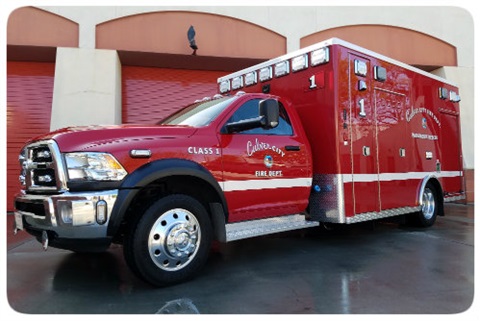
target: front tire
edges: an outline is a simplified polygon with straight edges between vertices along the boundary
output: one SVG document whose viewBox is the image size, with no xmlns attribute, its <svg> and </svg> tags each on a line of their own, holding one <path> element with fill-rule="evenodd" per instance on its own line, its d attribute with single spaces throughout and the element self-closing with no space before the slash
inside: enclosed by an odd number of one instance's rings
<svg viewBox="0 0 480 321">
<path fill-rule="evenodd" d="M 152 204 L 139 219 L 134 222 L 130 228 L 124 243 L 124 255 L 127 263 L 135 274 L 143 280 L 156 286 L 163 286 L 178 283 L 191 278 L 201 269 L 207 260 L 212 240 L 212 228 L 208 214 L 203 205 L 193 198 L 186 195 L 169 195 Z"/>
</svg>

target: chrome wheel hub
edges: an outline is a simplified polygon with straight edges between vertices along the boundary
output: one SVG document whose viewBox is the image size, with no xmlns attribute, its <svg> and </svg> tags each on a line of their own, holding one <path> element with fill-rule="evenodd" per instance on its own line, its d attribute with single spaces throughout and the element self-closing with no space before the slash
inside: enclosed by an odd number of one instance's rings
<svg viewBox="0 0 480 321">
<path fill-rule="evenodd" d="M 155 264 L 162 269 L 168 271 L 175 271 L 183 268 L 190 263 L 195 256 L 200 244 L 201 233 L 198 221 L 192 213 L 184 209 L 173 209 L 164 213 L 155 221 L 150 232 L 148 240 L 148 248 L 150 256 Z"/>
<path fill-rule="evenodd" d="M 428 188 L 426 188 L 423 194 L 422 199 L 422 211 L 424 218 L 428 220 L 432 218 L 435 212 L 435 205 L 436 207 L 434 193 Z"/>
</svg>

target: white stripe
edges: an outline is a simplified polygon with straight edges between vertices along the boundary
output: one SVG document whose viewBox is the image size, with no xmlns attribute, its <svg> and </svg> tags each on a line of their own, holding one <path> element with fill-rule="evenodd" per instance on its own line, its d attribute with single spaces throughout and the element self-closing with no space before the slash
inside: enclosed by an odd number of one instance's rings
<svg viewBox="0 0 480 321">
<path fill-rule="evenodd" d="M 250 180 L 228 181 L 220 182 L 221 187 L 224 192 L 235 191 L 258 190 L 267 189 L 282 188 L 303 187 L 310 187 L 312 183 L 312 178 L 294 178 L 292 179 L 266 179 Z"/>
<path fill-rule="evenodd" d="M 369 174 L 342 174 L 343 183 L 360 182 L 391 181 L 404 180 L 419 179 L 423 179 L 428 176 L 433 176 L 438 178 L 449 177 L 463 177 L 463 171 L 444 171 L 440 172 L 418 172 L 396 173 L 391 173 Z"/>
</svg>

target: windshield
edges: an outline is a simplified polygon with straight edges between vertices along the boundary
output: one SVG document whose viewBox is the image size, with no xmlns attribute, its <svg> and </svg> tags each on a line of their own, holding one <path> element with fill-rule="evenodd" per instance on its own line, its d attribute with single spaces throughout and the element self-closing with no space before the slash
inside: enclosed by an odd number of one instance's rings
<svg viewBox="0 0 480 321">
<path fill-rule="evenodd" d="M 158 124 L 165 125 L 182 125 L 194 127 L 201 127 L 209 125 L 222 111 L 234 101 L 238 97 L 223 97 L 223 98 L 205 101 L 202 101 L 192 104 L 163 120 Z"/>
</svg>

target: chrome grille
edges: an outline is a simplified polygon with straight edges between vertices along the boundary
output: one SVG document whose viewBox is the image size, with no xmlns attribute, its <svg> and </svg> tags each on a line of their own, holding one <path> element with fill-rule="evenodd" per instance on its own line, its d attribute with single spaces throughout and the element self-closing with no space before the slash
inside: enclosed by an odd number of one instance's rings
<svg viewBox="0 0 480 321">
<path fill-rule="evenodd" d="M 66 186 L 65 173 L 62 157 L 57 144 L 52 140 L 46 141 L 39 141 L 26 146 L 20 155 L 19 159 L 22 170 L 20 176 L 20 180 L 25 187 L 27 191 L 34 192 L 62 192 L 67 190 Z"/>
</svg>

